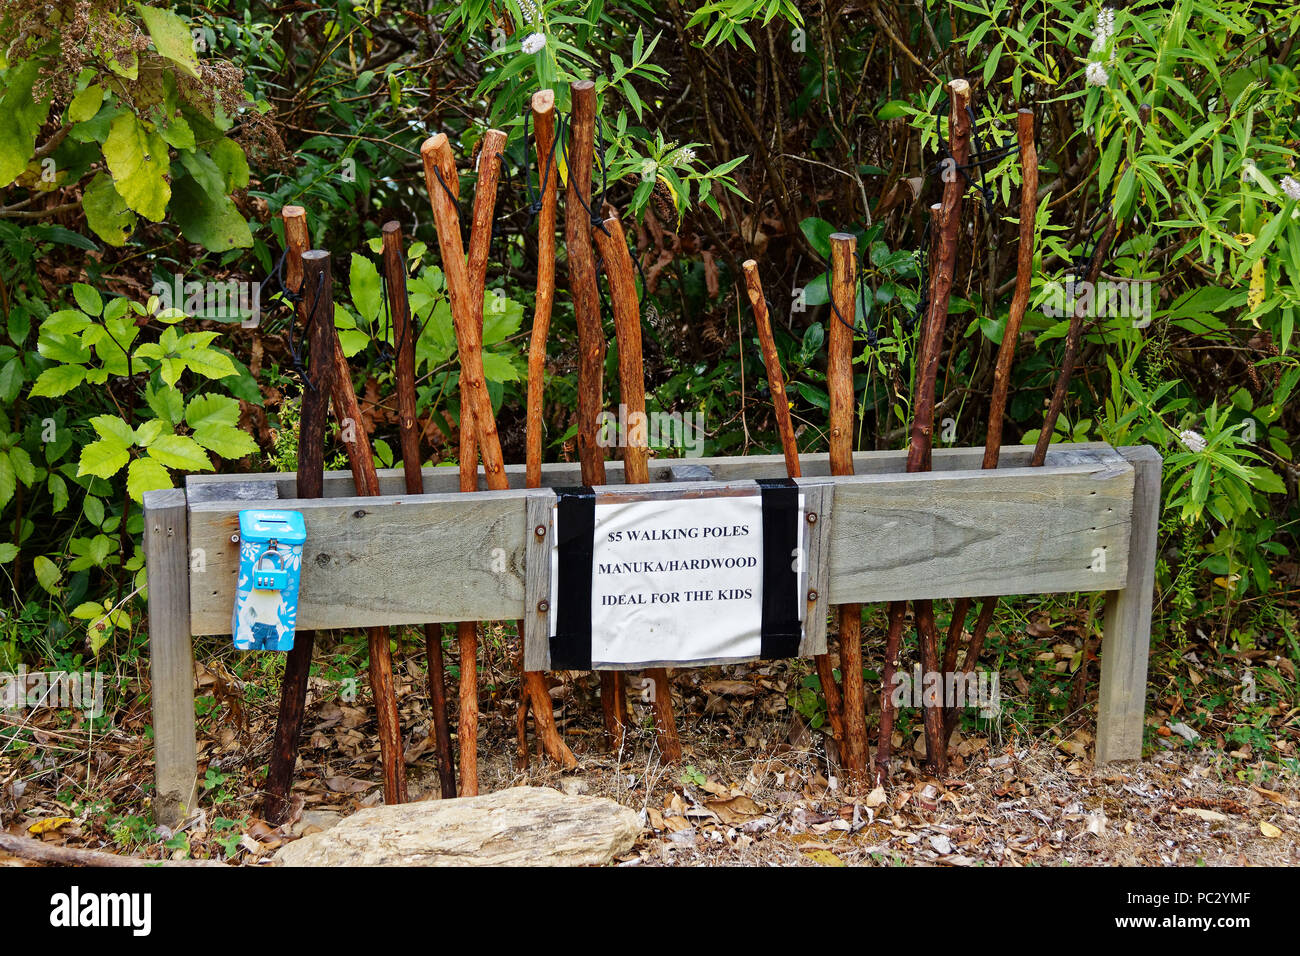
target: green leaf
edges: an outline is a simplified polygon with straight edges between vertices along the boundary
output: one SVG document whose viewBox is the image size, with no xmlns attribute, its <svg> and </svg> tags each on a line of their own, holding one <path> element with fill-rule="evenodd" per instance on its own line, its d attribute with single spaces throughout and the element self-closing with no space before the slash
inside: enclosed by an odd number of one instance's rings
<svg viewBox="0 0 1300 956">
<path fill-rule="evenodd" d="M 19 548 L 11 543 L 5 542 L 0 544 L 0 564 L 6 564 L 12 561 L 16 557 L 19 552 Z"/>
<path fill-rule="evenodd" d="M 35 152 L 36 137 L 48 114 L 51 101 L 49 97 L 39 103 L 34 100 L 32 92 L 40 65 L 38 58 L 33 57 L 23 60 L 9 70 L 5 78 L 5 93 L 0 102 L 0 186 L 8 186 L 25 171 Z"/>
<path fill-rule="evenodd" d="M 188 25 L 184 19 L 169 10 L 150 7 L 137 3 L 137 7 L 153 42 L 155 49 L 163 56 L 175 63 L 194 80 L 199 78 L 198 60 L 193 47 L 193 39 Z"/>
<path fill-rule="evenodd" d="M 21 390 L 25 377 L 25 372 L 20 356 L 14 356 L 0 368 L 0 404 L 10 404 L 16 399 Z"/>
<path fill-rule="evenodd" d="M 194 430 L 193 439 L 205 448 L 226 459 L 236 459 L 255 453 L 258 449 L 257 444 L 249 434 L 235 426 L 218 423 L 207 423 Z"/>
<path fill-rule="evenodd" d="M 383 305 L 383 289 L 375 263 L 367 257 L 355 253 L 351 255 L 349 274 L 350 293 L 352 301 L 363 319 L 369 323 L 373 323 L 379 315 Z"/>
<path fill-rule="evenodd" d="M 135 442 L 135 433 L 129 424 L 119 417 L 111 415 L 101 415 L 90 419 L 91 426 L 101 438 L 115 440 L 124 447 L 129 447 Z"/>
<path fill-rule="evenodd" d="M 78 365 L 57 365 L 44 370 L 37 379 L 30 393 L 30 397 L 60 397 L 78 386 L 85 380 L 86 369 Z"/>
<path fill-rule="evenodd" d="M 14 495 L 17 485 L 17 479 L 11 463 L 6 455 L 0 455 L 0 508 L 4 507 Z"/>
<path fill-rule="evenodd" d="M 213 467 L 205 451 L 193 438 L 179 435 L 162 435 L 149 445 L 147 454 L 168 467 L 192 471 L 212 471 Z"/>
<path fill-rule="evenodd" d="M 83 283 L 74 283 L 72 289 L 74 298 L 81 310 L 91 316 L 99 316 L 103 311 L 103 304 L 102 299 L 98 292 L 92 287 Z"/>
<path fill-rule="evenodd" d="M 132 461 L 128 470 L 127 483 L 128 494 L 136 502 L 142 501 L 143 493 L 150 490 L 161 490 L 173 487 L 171 476 L 159 462 L 147 457 L 142 457 Z"/>
<path fill-rule="evenodd" d="M 223 173 L 227 193 L 247 188 L 249 184 L 249 169 L 246 157 L 241 147 L 230 138 L 221 138 L 210 148 L 211 158 Z"/>
<path fill-rule="evenodd" d="M 906 115 L 906 110 L 910 105 L 907 101 L 901 100 L 890 100 L 881 106 L 877 113 L 877 119 L 881 121 L 886 121 L 896 119 Z"/>
<path fill-rule="evenodd" d="M 107 479 L 112 477 L 126 465 L 129 459 L 128 446 L 113 438 L 103 438 L 85 446 L 82 450 L 77 473 L 78 477 L 88 475 Z"/>
<path fill-rule="evenodd" d="M 76 123 L 87 121 L 97 114 L 103 101 L 104 95 L 103 88 L 98 84 L 91 84 L 76 94 L 69 106 L 67 117 L 69 122 Z"/>
<path fill-rule="evenodd" d="M 194 132 L 186 119 L 182 116 L 176 114 L 162 130 L 162 136 L 169 145 L 181 151 L 191 151 L 195 149 L 196 144 Z M 184 152 L 181 159 L 184 159 Z"/>
<path fill-rule="evenodd" d="M 110 246 L 121 247 L 135 227 L 136 217 L 116 189 L 110 176 L 99 171 L 83 194 L 82 205 L 89 227 Z"/>
<path fill-rule="evenodd" d="M 201 151 L 181 152 L 180 157 L 182 164 L 211 200 L 218 202 L 226 197 L 225 178 L 220 168 L 207 154 Z"/>
<path fill-rule="evenodd" d="M 44 555 L 37 555 L 33 561 L 33 570 L 41 587 L 53 596 L 59 594 L 58 582 L 63 574 L 56 564 Z"/>
<path fill-rule="evenodd" d="M 519 380 L 519 375 L 508 357 L 495 352 L 485 351 L 483 355 L 484 375 L 485 379 L 490 382 L 505 383 Z"/>
<path fill-rule="evenodd" d="M 209 393 L 204 393 L 191 400 L 185 410 L 185 421 L 193 430 L 209 424 L 219 424 L 233 426 L 238 425 L 239 409 L 238 401 L 227 396 Z"/>
<path fill-rule="evenodd" d="M 14 446 L 8 450 L 8 458 L 17 479 L 27 486 L 31 486 L 35 480 L 36 476 L 35 469 L 29 454 L 25 449 L 19 446 Z"/>
<path fill-rule="evenodd" d="M 170 166 L 167 144 L 157 132 L 147 132 L 132 112 L 124 112 L 113 120 L 108 138 L 102 147 L 105 160 L 113 176 L 115 186 L 129 208 L 147 219 L 157 222 L 162 220 L 172 193 L 166 179 Z"/>
<path fill-rule="evenodd" d="M 190 174 L 177 178 L 173 184 L 174 200 L 171 207 L 173 216 L 185 237 L 204 246 L 208 251 L 223 252 L 231 249 L 251 247 L 253 240 L 247 223 L 234 204 L 228 197 L 213 198 Z"/>
</svg>

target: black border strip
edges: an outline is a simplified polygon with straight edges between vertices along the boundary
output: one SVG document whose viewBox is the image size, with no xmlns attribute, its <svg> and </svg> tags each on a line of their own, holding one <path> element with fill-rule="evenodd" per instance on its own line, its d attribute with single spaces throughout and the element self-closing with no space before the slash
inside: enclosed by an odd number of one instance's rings
<svg viewBox="0 0 1300 956">
<path fill-rule="evenodd" d="M 763 548 L 763 577 L 761 643 L 761 659 L 797 657 L 802 637 L 802 626 L 798 616 L 798 577 L 796 559 L 801 543 L 799 521 L 799 486 L 791 479 L 758 479 L 762 502 Z"/>
<path fill-rule="evenodd" d="M 557 498 L 556 547 L 558 551 L 558 572 L 557 593 L 551 597 L 556 618 L 555 634 L 549 638 L 551 670 L 592 670 L 592 648 L 591 607 L 593 577 L 595 492 L 590 486 L 554 487 Z"/>
</svg>

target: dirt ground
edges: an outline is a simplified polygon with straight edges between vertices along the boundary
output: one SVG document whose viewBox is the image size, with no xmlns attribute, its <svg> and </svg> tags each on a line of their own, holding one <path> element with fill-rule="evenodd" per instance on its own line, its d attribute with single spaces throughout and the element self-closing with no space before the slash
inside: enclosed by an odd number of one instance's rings
<svg viewBox="0 0 1300 956">
<path fill-rule="evenodd" d="M 934 779 L 920 768 L 923 745 L 917 720 L 901 719 L 893 777 L 886 788 L 851 790 L 838 775 L 835 741 L 792 707 L 792 696 L 811 668 L 803 661 L 674 672 L 675 705 L 685 755 L 670 767 L 659 760 L 646 688 L 632 675 L 634 732 L 620 754 L 602 752 L 597 680 L 590 674 L 556 675 L 557 718 L 580 766 L 568 774 L 533 755 L 528 769 L 517 768 L 512 677 L 504 654 L 481 675 L 480 790 L 528 784 L 611 798 L 639 812 L 645 828 L 633 850 L 619 865 L 1145 865 L 1300 865 L 1300 781 L 1277 760 L 1152 732 L 1153 752 L 1140 763 L 1092 767 L 1092 704 L 1055 726 L 1025 727 L 1008 718 L 982 722 L 952 742 L 950 775 Z M 0 827 L 58 845 L 160 858 L 209 857 L 245 865 L 266 865 L 280 844 L 381 800 L 377 738 L 363 679 L 360 698 L 344 703 L 336 680 L 314 675 L 294 795 L 294 820 L 272 829 L 257 815 L 275 711 L 274 686 L 239 677 L 219 658 L 198 667 L 199 699 L 213 702 L 199 722 L 201 809 L 176 833 L 153 827 L 149 804 L 152 770 L 147 707 L 140 701 L 116 719 L 116 728 L 89 741 L 85 728 L 59 728 L 39 712 L 29 715 L 34 746 L 8 751 L 0 768 Z M 411 799 L 438 798 L 423 671 L 408 657 L 398 677 Z M 1169 723 L 1156 707 L 1147 720 L 1155 728 Z"/>
</svg>

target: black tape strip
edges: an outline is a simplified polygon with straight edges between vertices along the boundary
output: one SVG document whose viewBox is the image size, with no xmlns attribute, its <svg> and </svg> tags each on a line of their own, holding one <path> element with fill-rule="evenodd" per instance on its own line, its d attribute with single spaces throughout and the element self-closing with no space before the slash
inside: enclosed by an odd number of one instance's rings
<svg viewBox="0 0 1300 956">
<path fill-rule="evenodd" d="M 549 638 L 551 670 L 591 670 L 591 610 L 594 528 L 594 490 L 588 486 L 554 488 L 557 495 L 557 544 L 559 561 L 557 591 L 553 598 L 556 627 L 554 636 Z"/>
<path fill-rule="evenodd" d="M 797 562 L 800 558 L 799 489 L 792 479 L 758 479 L 762 501 L 763 547 L 763 585 L 762 598 L 761 657 L 765 659 L 797 657 L 803 630 L 798 617 L 798 585 Z"/>
</svg>

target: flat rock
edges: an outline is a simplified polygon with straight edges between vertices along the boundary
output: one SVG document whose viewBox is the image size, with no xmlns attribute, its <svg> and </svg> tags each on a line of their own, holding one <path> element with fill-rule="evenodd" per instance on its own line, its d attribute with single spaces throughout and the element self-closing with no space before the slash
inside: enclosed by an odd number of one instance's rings
<svg viewBox="0 0 1300 956">
<path fill-rule="evenodd" d="M 324 832 L 312 833 L 279 849 L 275 858 L 278 864 L 293 866 L 552 866 L 605 865 L 630 848 L 642 829 L 637 813 L 606 798 L 568 795 L 548 788 L 517 787 L 477 796 L 362 809 Z"/>
</svg>

